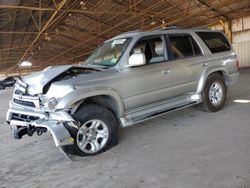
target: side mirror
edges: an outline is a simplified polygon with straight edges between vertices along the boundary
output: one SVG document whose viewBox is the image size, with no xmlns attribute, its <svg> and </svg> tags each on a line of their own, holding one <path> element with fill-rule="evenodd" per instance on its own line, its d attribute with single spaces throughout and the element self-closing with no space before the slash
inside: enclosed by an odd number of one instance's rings
<svg viewBox="0 0 250 188">
<path fill-rule="evenodd" d="M 146 60 L 145 55 L 144 53 L 134 53 L 136 54 L 132 54 L 129 58 L 128 63 L 129 67 L 141 66 L 146 64 Z"/>
</svg>

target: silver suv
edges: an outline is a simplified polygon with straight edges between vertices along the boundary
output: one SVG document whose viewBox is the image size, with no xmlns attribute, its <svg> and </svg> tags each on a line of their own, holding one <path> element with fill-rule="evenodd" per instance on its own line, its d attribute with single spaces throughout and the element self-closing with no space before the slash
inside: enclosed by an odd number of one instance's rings
<svg viewBox="0 0 250 188">
<path fill-rule="evenodd" d="M 50 67 L 40 72 L 18 79 L 14 90 L 13 97 L 10 103 L 6 118 L 15 138 L 20 139 L 25 134 L 32 136 L 35 132 L 39 135 L 49 130 L 57 147 L 68 154 L 73 154 L 83 156 L 94 155 L 104 151 L 115 145 L 118 139 L 118 132 L 120 127 L 127 127 L 162 114 L 190 106 L 196 105 L 208 112 L 215 112 L 222 109 L 226 99 L 228 86 L 237 81 L 239 75 L 237 67 L 237 56 L 222 32 L 207 30 L 184 30 L 170 29 L 168 30 L 158 30 L 150 32 L 143 32 L 139 31 L 124 33 L 104 42 L 94 52 L 82 65 L 77 66 L 71 65 Z"/>
</svg>

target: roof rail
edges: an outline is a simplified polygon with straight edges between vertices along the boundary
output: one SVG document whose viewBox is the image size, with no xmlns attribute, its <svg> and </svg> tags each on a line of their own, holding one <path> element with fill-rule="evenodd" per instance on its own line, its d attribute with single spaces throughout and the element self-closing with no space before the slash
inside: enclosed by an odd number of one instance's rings
<svg viewBox="0 0 250 188">
<path fill-rule="evenodd" d="M 211 29 L 205 26 L 192 27 L 188 27 L 174 26 L 170 26 L 166 28 L 158 29 L 159 30 L 164 30 L 179 29 L 196 29 L 196 30 L 200 29 L 203 30 L 201 29 L 205 30 L 203 29 L 207 30 L 211 30 Z"/>
<path fill-rule="evenodd" d="M 129 31 L 118 34 L 120 35 L 127 34 L 140 32 L 143 30 L 131 30 L 133 31 Z"/>
<path fill-rule="evenodd" d="M 184 27 L 178 26 L 169 26 L 169 27 L 158 29 L 156 30 L 165 30 L 178 29 L 186 29 Z"/>
<path fill-rule="evenodd" d="M 207 30 L 211 30 L 211 29 L 205 26 L 199 26 L 195 27 L 192 27 L 192 29 L 197 29 L 195 30 L 202 29 L 200 30 L 204 29 Z"/>
</svg>

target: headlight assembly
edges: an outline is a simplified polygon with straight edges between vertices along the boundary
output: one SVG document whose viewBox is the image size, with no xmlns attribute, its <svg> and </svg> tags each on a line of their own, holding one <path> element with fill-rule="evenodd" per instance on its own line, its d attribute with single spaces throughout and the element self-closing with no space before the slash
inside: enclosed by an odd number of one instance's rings
<svg viewBox="0 0 250 188">
<path fill-rule="evenodd" d="M 46 110 L 54 110 L 56 106 L 58 103 L 57 99 L 54 97 L 48 99 L 45 95 L 39 95 L 39 97 L 41 101 L 42 105 L 45 111 Z"/>
<path fill-rule="evenodd" d="M 58 103 L 55 97 L 53 97 L 49 99 L 44 103 L 44 107 L 45 109 L 54 110 L 56 106 Z"/>
<path fill-rule="evenodd" d="M 41 103 L 42 108 L 45 110 L 50 111 L 55 110 L 55 108 L 60 100 L 66 95 L 73 91 L 74 91 L 74 87 L 70 85 L 63 85 L 51 84 L 51 85 L 47 93 L 45 94 L 40 94 L 39 96 Z"/>
</svg>

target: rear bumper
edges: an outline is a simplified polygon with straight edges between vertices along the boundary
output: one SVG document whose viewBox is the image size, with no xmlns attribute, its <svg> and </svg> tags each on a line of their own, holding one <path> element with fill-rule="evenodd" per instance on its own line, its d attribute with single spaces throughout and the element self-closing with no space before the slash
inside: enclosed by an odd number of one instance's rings
<svg viewBox="0 0 250 188">
<path fill-rule="evenodd" d="M 238 69 L 237 71 L 231 72 L 228 74 L 228 82 L 230 85 L 236 83 L 237 82 L 239 77 L 239 74 Z"/>
<path fill-rule="evenodd" d="M 47 113 L 42 112 L 38 111 L 34 111 L 23 109 L 17 107 L 16 108 L 14 104 L 10 102 L 10 108 L 7 112 L 6 119 L 7 123 L 8 123 L 15 134 L 20 130 L 21 132 L 26 126 L 29 131 L 30 129 L 35 130 L 41 128 L 46 129 L 50 132 L 53 138 L 54 142 L 57 147 L 67 145 L 71 145 L 74 143 L 74 139 L 71 136 L 67 128 L 66 129 L 66 124 L 75 128 L 77 128 L 76 124 L 74 120 L 68 113 L 64 111 Z M 27 134 L 31 136 L 30 134 L 23 131 L 23 134 Z M 35 132 L 33 131 L 32 135 Z M 23 136 L 21 135 L 20 139 Z"/>
</svg>

